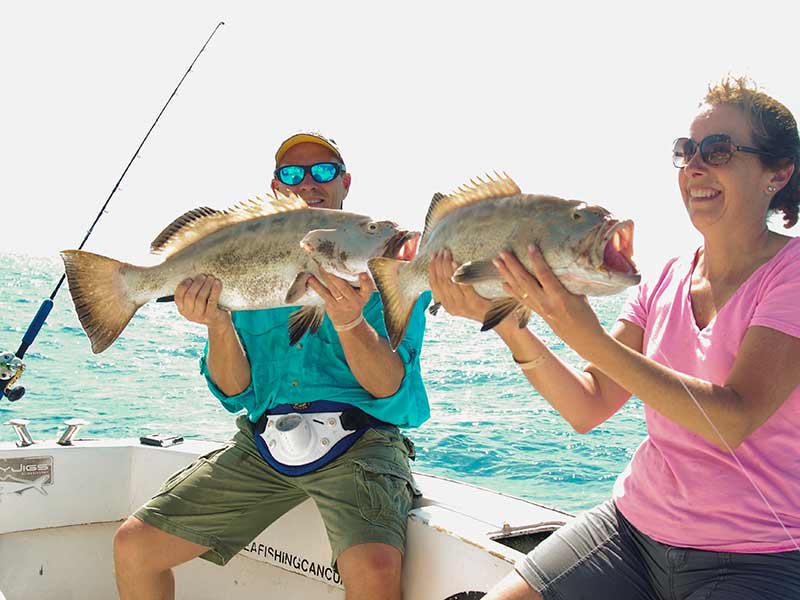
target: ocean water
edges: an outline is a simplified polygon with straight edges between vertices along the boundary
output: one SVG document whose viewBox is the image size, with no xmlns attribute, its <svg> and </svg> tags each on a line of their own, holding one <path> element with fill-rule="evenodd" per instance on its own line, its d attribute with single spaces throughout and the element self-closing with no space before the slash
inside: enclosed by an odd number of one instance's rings
<svg viewBox="0 0 800 600">
<path fill-rule="evenodd" d="M 646 434 L 641 403 L 633 398 L 612 419 L 588 434 L 578 434 L 535 392 L 512 362 L 509 352 L 494 333 L 480 333 L 478 324 L 442 314 L 429 318 L 421 360 L 433 416 L 423 426 L 405 431 L 418 447 L 414 470 L 468 482 L 572 512 L 586 509 L 609 497 L 614 481 Z M 14 404 L 0 398 L 0 423 L 16 417 L 30 419 L 29 429 L 35 440 L 53 439 L 64 429 L 63 420 L 83 417 L 92 423 L 80 431 L 80 437 L 135 437 L 148 432 L 166 432 L 197 438 L 225 441 L 234 432 L 234 418 L 209 393 L 197 367 L 205 340 L 203 327 L 184 321 L 171 304 L 148 304 L 140 310 L 115 344 L 101 355 L 94 355 L 76 317 L 65 283 L 43 329 L 25 356 L 26 370 L 19 383 L 28 388 L 25 397 Z M 60 259 L 0 254 L 0 351 L 15 351 L 42 300 L 49 296 L 62 272 Z M 583 362 L 540 322 L 534 319 L 529 326 L 561 357 L 578 368 Z M 605 327 L 610 328 L 625 298 L 621 296 L 591 300 Z M 0 427 L 0 442 L 17 439 L 10 426 Z"/>
</svg>

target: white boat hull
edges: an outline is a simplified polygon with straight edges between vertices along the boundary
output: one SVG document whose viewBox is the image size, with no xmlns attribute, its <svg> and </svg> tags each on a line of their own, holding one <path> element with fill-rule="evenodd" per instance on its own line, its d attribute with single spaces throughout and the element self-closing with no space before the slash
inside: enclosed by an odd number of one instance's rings
<svg viewBox="0 0 800 600">
<path fill-rule="evenodd" d="M 0 599 L 107 599 L 117 597 L 113 574 L 112 537 L 119 524 L 150 497 L 169 475 L 220 444 L 192 440 L 171 448 L 142 447 L 137 440 L 76 441 L 66 448 L 49 441 L 20 449 L 10 443 L 0 443 Z M 431 476 L 415 474 L 424 498 L 410 513 L 402 583 L 405 600 L 462 600 L 479 597 L 484 592 L 508 573 L 524 552 L 572 517 L 566 513 L 478 487 Z M 331 551 L 322 521 L 314 503 L 307 500 L 270 526 L 223 568 L 198 559 L 176 568 L 177 597 L 195 600 L 271 598 L 286 600 L 344 599 L 344 593 L 338 572 L 331 565 Z"/>
</svg>

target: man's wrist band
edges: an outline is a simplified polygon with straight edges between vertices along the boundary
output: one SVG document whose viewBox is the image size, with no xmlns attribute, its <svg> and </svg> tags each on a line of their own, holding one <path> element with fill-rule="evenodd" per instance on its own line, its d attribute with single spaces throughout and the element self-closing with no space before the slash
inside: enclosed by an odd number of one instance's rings
<svg viewBox="0 0 800 600">
<path fill-rule="evenodd" d="M 541 354 L 535 358 L 530 361 L 525 362 L 521 362 L 512 356 L 515 362 L 523 371 L 535 369 L 539 366 L 549 357 L 549 353 L 546 351 Z"/>
<path fill-rule="evenodd" d="M 338 326 L 334 324 L 333 327 L 337 332 L 341 332 L 350 330 L 356 327 L 361 324 L 364 320 L 363 313 L 357 317 L 357 318 L 350 322 L 343 325 Z"/>
</svg>

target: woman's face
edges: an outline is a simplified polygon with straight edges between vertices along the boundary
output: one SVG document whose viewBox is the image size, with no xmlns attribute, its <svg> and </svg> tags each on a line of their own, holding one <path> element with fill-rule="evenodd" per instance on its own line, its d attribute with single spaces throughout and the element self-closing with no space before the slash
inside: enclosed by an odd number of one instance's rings
<svg viewBox="0 0 800 600">
<path fill-rule="evenodd" d="M 698 150 L 685 167 L 679 169 L 679 185 L 683 200 L 693 224 L 699 231 L 704 232 L 715 226 L 739 226 L 751 223 L 757 227 L 764 227 L 770 197 L 767 191 L 773 173 L 765 168 L 757 155 L 740 151 L 734 152 L 729 162 L 718 167 L 705 164 Z M 752 132 L 745 114 L 737 107 L 725 105 L 704 108 L 691 124 L 689 137 L 698 144 L 706 137 L 713 134 L 728 134 L 735 145 L 754 146 Z"/>
</svg>

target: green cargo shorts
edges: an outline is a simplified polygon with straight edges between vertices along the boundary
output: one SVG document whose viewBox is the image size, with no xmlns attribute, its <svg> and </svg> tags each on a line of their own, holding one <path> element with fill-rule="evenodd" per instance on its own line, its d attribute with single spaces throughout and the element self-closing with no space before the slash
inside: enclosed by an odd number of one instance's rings
<svg viewBox="0 0 800 600">
<path fill-rule="evenodd" d="M 238 431 L 228 445 L 199 458 L 192 464 L 171 476 L 162 487 L 134 516 L 140 520 L 170 534 L 210 549 L 200 557 L 220 565 L 225 564 L 268 526 L 284 514 L 310 497 L 320 511 L 333 552 L 333 564 L 344 549 L 362 543 L 384 543 L 404 551 L 407 516 L 417 493 L 409 463 L 414 457 L 413 443 L 395 428 L 370 429 L 344 454 L 325 466 L 309 474 L 293 477 L 282 475 L 270 467 L 259 454 L 253 439 L 253 426 L 244 415 L 237 419 Z"/>
</svg>

